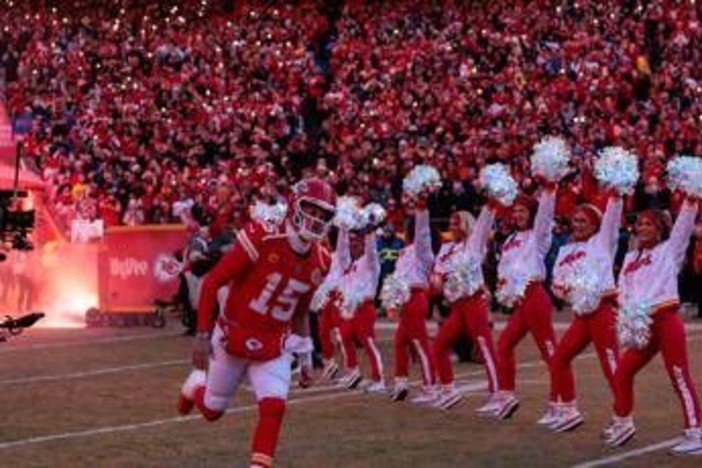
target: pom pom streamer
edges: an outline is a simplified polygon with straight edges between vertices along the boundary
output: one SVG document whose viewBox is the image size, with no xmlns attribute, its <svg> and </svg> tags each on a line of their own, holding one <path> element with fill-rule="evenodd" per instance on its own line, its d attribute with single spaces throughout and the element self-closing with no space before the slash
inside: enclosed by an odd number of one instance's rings
<svg viewBox="0 0 702 468">
<path fill-rule="evenodd" d="M 570 172 L 569 164 L 571 157 L 570 150 L 562 138 L 549 136 L 544 138 L 534 146 L 533 153 L 531 159 L 531 166 L 533 175 L 540 176 L 550 182 L 557 182 Z"/>
<path fill-rule="evenodd" d="M 702 158 L 693 156 L 678 156 L 670 161 L 667 166 L 667 177 L 669 186 L 674 190 L 679 190 L 683 192 L 687 195 L 698 199 L 702 198 Z"/>
<path fill-rule="evenodd" d="M 606 187 L 616 190 L 619 194 L 624 195 L 632 193 L 639 177 L 638 163 L 638 159 L 636 155 L 627 151 L 620 147 L 607 147 L 600 152 L 599 157 L 595 162 L 594 173 L 599 182 Z"/>
<path fill-rule="evenodd" d="M 333 221 L 336 226 L 342 229 L 349 230 L 353 230 L 358 229 L 361 225 L 361 214 L 358 199 L 350 196 L 342 196 L 337 200 L 336 213 Z"/>
<path fill-rule="evenodd" d="M 499 163 L 484 166 L 481 171 L 479 179 L 479 183 L 485 190 L 490 198 L 494 199 L 505 206 L 510 206 L 518 194 L 518 187 L 516 182 L 509 172 L 506 166 Z"/>
<path fill-rule="evenodd" d="M 648 345 L 651 335 L 650 327 L 652 322 L 650 315 L 650 308 L 646 304 L 629 302 L 620 309 L 617 320 L 617 331 L 619 344 L 623 347 L 642 349 Z"/>
<path fill-rule="evenodd" d="M 409 300 L 410 294 L 410 289 L 408 284 L 401 278 L 397 274 L 393 273 L 387 277 L 384 280 L 380 295 L 381 303 L 385 310 L 394 309 L 398 310 Z"/>
<path fill-rule="evenodd" d="M 466 252 L 462 252 L 453 256 L 448 266 L 448 270 L 444 287 L 444 295 L 449 302 L 454 302 L 462 298 L 471 296 L 478 292 L 483 286 L 484 282 L 481 263 L 478 259 Z"/>
<path fill-rule="evenodd" d="M 440 189 L 442 184 L 440 174 L 434 167 L 426 165 L 419 165 L 414 167 L 403 181 L 403 192 L 412 199 L 418 198 L 419 196 L 435 192 Z"/>
<path fill-rule="evenodd" d="M 517 301 L 524 297 L 526 289 L 530 282 L 530 279 L 525 274 L 520 273 L 516 274 L 512 274 L 508 280 L 504 280 L 499 283 L 496 292 L 496 297 L 499 302 L 507 307 L 514 307 Z"/>
<path fill-rule="evenodd" d="M 603 283 L 596 273 L 594 267 L 586 261 L 582 261 L 575 264 L 566 274 L 564 280 L 567 292 L 566 297 L 574 312 L 579 315 L 585 315 L 591 313 L 596 310 L 599 305 L 604 289 Z"/>
<path fill-rule="evenodd" d="M 284 219 L 287 213 L 287 204 L 280 202 L 273 204 L 264 203 L 260 201 L 256 201 L 250 209 L 250 215 L 252 219 L 268 224 L 280 224 Z"/>
<path fill-rule="evenodd" d="M 361 211 L 360 216 L 360 223 L 362 228 L 373 227 L 378 225 L 384 221 L 386 217 L 386 211 L 380 204 L 376 203 L 370 203 L 365 206 Z"/>
</svg>

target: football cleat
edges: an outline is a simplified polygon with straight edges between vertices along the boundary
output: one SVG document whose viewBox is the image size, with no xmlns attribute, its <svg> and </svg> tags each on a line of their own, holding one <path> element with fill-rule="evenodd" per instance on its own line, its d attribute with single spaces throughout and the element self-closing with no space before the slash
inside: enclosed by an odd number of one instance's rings
<svg viewBox="0 0 702 468">
<path fill-rule="evenodd" d="M 551 424 L 547 427 L 557 433 L 572 431 L 584 423 L 584 419 L 574 402 L 568 404 L 564 404 L 559 408 L 557 419 Z"/>
<path fill-rule="evenodd" d="M 436 402 L 440 394 L 438 390 L 435 386 L 422 386 L 422 392 L 418 396 L 411 398 L 410 402 L 414 404 L 423 405 L 432 404 Z"/>
<path fill-rule="evenodd" d="M 348 389 L 353 389 L 357 388 L 362 381 L 362 376 L 358 368 L 350 370 L 339 382 L 339 385 Z"/>
<path fill-rule="evenodd" d="M 499 403 L 495 411 L 492 415 L 495 419 L 502 420 L 508 419 L 512 417 L 514 413 L 519 409 L 520 402 L 512 392 L 503 394 L 499 399 Z"/>
<path fill-rule="evenodd" d="M 409 392 L 409 388 L 408 383 L 406 378 L 397 378 L 395 384 L 395 385 L 391 393 L 390 397 L 392 401 L 396 402 L 405 400 Z"/>
<path fill-rule="evenodd" d="M 475 410 L 477 415 L 481 417 L 493 417 L 500 405 L 500 397 L 498 392 L 491 394 L 487 402 L 480 407 Z"/>
<path fill-rule="evenodd" d="M 463 394 L 459 392 L 454 389 L 446 389 L 439 394 L 438 397 L 433 404 L 435 408 L 443 410 L 448 410 L 455 406 L 461 402 L 463 398 Z"/>
<path fill-rule="evenodd" d="M 198 369 L 194 369 L 189 375 L 183 384 L 180 391 L 178 402 L 178 412 L 182 415 L 187 415 L 192 411 L 195 401 L 195 390 L 202 385 L 204 388 L 206 381 L 206 375 L 205 371 Z"/>
<path fill-rule="evenodd" d="M 684 431 L 684 434 L 680 441 L 669 450 L 669 454 L 674 455 L 702 455 L 702 430 L 699 428 L 689 428 Z"/>
<path fill-rule="evenodd" d="M 379 380 L 381 381 L 375 381 L 371 383 L 366 388 L 365 386 L 364 392 L 367 393 L 386 393 L 386 388 L 385 384 L 383 380 Z"/>
<path fill-rule="evenodd" d="M 340 369 L 338 365 L 335 360 L 331 359 L 332 360 L 325 361 L 324 366 L 322 373 L 322 377 L 327 380 L 333 380 L 337 375 Z"/>
<path fill-rule="evenodd" d="M 612 423 L 602 432 L 605 439 L 605 444 L 610 447 L 617 447 L 622 446 L 628 442 L 635 434 L 636 430 L 633 421 L 633 417 L 625 417 L 623 418 L 615 417 Z"/>
<path fill-rule="evenodd" d="M 547 427 L 554 425 L 558 420 L 560 412 L 560 407 L 559 403 L 553 402 L 549 402 L 545 412 L 537 421 L 537 425 Z"/>
</svg>

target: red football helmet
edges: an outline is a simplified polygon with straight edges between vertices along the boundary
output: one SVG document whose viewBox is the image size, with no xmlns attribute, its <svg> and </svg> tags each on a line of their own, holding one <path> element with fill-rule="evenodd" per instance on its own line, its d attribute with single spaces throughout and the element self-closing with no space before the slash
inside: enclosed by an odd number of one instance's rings
<svg viewBox="0 0 702 468">
<path fill-rule="evenodd" d="M 335 214 L 336 194 L 329 184 L 318 178 L 307 178 L 294 185 L 290 198 L 289 203 L 292 224 L 302 238 L 309 241 L 317 241 L 323 239 L 327 232 Z"/>
</svg>

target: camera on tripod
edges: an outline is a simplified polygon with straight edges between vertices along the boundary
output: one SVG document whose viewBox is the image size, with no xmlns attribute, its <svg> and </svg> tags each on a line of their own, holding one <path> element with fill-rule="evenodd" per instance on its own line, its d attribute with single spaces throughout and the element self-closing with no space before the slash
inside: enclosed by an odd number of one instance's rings
<svg viewBox="0 0 702 468">
<path fill-rule="evenodd" d="M 34 209 L 28 206 L 29 196 L 28 192 L 23 190 L 0 190 L 0 261 L 4 261 L 7 257 L 6 252 L 10 250 L 27 251 L 31 251 L 34 247 L 29 237 L 34 228 L 35 222 L 35 213 Z"/>
</svg>

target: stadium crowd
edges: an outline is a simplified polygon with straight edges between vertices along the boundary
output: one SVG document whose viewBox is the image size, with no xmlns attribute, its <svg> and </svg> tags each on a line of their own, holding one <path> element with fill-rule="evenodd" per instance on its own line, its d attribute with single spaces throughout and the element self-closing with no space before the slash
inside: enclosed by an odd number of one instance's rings
<svg viewBox="0 0 702 468">
<path fill-rule="evenodd" d="M 698 130 L 702 113 L 702 77 L 695 65 L 700 62 L 702 30 L 695 2 L 550 2 L 347 2 L 338 12 L 311 1 L 242 6 L 229 13 L 206 2 L 146 2 L 145 6 L 89 11 L 90 1 L 75 1 L 81 12 L 13 5 L 2 13 L 4 29 L 0 42 L 10 114 L 32 113 L 34 124 L 25 149 L 54 189 L 53 198 L 65 216 L 104 217 L 108 225 L 171 221 L 172 202 L 215 192 L 218 182 L 236 183 L 231 198 L 236 207 L 260 185 L 267 162 L 276 170 L 268 179 L 293 178 L 308 166 L 329 177 L 343 191 L 349 188 L 385 201 L 393 197 L 399 205 L 400 179 L 417 160 L 441 167 L 447 181 L 444 218 L 453 205 L 467 203 L 477 169 L 491 159 L 508 160 L 526 190 L 530 186 L 527 155 L 543 134 L 556 133 L 567 137 L 577 155 L 590 155 L 609 143 L 624 146 L 640 155 L 644 174 L 642 191 L 650 195 L 666 190 L 658 181 L 665 159 L 677 153 L 702 154 Z"/>
<path fill-rule="evenodd" d="M 88 0 L 76 0 L 48 8 L 44 2 L 15 3 L 8 0 L 0 15 L 0 60 L 10 115 L 32 117 L 33 125 L 25 140 L 25 155 L 49 183 L 55 211 L 67 226 L 73 218 L 103 219 L 106 225 L 173 222 L 177 203 L 192 200 L 209 210 L 219 226 L 241 226 L 253 198 L 274 196 L 302 174 L 315 173 L 330 180 L 341 193 L 354 193 L 383 202 L 400 230 L 402 217 L 401 182 L 408 169 L 420 161 L 439 167 L 446 185 L 431 203 L 432 216 L 444 222 L 457 207 L 476 212 L 480 201 L 474 184 L 480 167 L 494 160 L 507 162 L 526 193 L 532 190 L 528 159 L 533 144 L 546 134 L 564 135 L 584 168 L 599 148 L 621 144 L 640 156 L 643 180 L 628 205 L 629 212 L 653 206 L 678 210 L 679 203 L 660 178 L 667 159 L 676 154 L 701 154 L 702 78 L 698 64 L 702 59 L 700 10 L 694 1 L 550 2 L 361 1 L 327 2 L 309 0 L 228 5 L 205 0 L 178 2 L 120 2 L 107 6 Z M 582 198 L 604 207 L 605 198 L 574 177 L 561 183 L 556 214 L 566 218 Z"/>
</svg>

